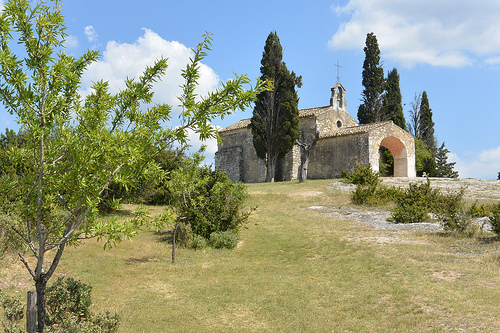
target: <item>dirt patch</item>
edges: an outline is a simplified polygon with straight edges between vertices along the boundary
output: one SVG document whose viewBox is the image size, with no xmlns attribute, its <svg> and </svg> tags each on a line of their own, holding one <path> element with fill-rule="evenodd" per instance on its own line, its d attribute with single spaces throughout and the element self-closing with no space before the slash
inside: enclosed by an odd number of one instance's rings
<svg viewBox="0 0 500 333">
<path fill-rule="evenodd" d="M 309 191 L 305 192 L 298 192 L 290 194 L 290 196 L 295 197 L 307 197 L 318 196 L 324 194 L 323 192 L 319 191 Z"/>
<path fill-rule="evenodd" d="M 434 272 L 432 275 L 433 278 L 446 281 L 448 282 L 452 282 L 456 280 L 459 277 L 463 275 L 463 274 L 458 272 L 452 271 L 441 271 L 439 272 Z"/>
</svg>

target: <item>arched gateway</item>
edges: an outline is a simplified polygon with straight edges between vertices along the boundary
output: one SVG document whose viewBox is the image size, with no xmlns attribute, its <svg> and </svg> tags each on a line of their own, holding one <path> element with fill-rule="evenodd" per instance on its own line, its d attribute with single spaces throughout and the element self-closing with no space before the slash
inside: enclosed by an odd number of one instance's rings
<svg viewBox="0 0 500 333">
<path fill-rule="evenodd" d="M 345 88 L 338 82 L 331 90 L 330 105 L 321 107 L 300 110 L 300 118 L 301 140 L 307 143 L 317 137 L 317 142 L 310 154 L 308 169 L 308 178 L 333 178 L 340 177 L 342 170 L 352 171 L 357 164 L 371 165 L 373 170 L 379 171 L 379 150 L 381 146 L 390 150 L 394 158 L 394 177 L 415 177 L 415 146 L 413 136 L 390 121 L 376 123 L 364 125 L 359 125 L 354 118 L 346 112 Z M 219 131 L 222 141 L 215 156 L 216 169 L 226 170 L 228 175 L 233 181 L 254 182 L 261 182 L 265 180 L 265 174 L 266 170 L 264 161 L 258 158 L 253 147 L 251 132 L 249 128 L 250 119 L 245 119 Z M 278 163 L 276 180 L 286 180 L 297 179 L 299 170 L 301 152 L 297 145 Z"/>
</svg>

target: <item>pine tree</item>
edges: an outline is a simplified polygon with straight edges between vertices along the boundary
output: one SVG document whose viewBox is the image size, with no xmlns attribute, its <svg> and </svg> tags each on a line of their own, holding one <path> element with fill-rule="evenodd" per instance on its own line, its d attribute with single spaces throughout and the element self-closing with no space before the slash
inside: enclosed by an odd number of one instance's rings
<svg viewBox="0 0 500 333">
<path fill-rule="evenodd" d="M 454 171 L 454 167 L 457 162 L 452 162 L 448 163 L 448 158 L 447 154 L 451 152 L 445 147 L 444 141 L 439 149 L 438 149 L 436 157 L 436 172 L 435 177 L 458 178 L 458 171 Z"/>
<path fill-rule="evenodd" d="M 387 120 L 391 120 L 397 125 L 402 128 L 406 130 L 406 122 L 403 111 L 402 102 L 402 97 L 400 89 L 400 77 L 398 72 L 396 68 L 393 68 L 393 70 L 389 71 L 387 79 L 385 83 L 385 94 L 383 99 L 383 103 L 381 119 L 383 121 Z"/>
<path fill-rule="evenodd" d="M 290 150 L 300 135 L 298 103 L 299 99 L 294 86 L 300 87 L 302 77 L 296 75 L 292 70 L 291 74 L 282 60 L 282 48 L 276 32 L 271 32 L 267 38 L 261 62 L 261 80 L 270 80 L 274 86 L 273 90 L 260 93 L 257 97 L 250 126 L 253 137 L 253 144 L 258 157 L 265 160 L 267 169 L 266 174 L 266 182 L 273 182 L 276 174 L 276 163 L 279 158 L 283 158 Z"/>
<path fill-rule="evenodd" d="M 359 106 L 357 117 L 360 124 L 364 124 L 381 121 L 381 116 L 382 98 L 384 78 L 384 73 L 383 69 L 380 65 L 380 52 L 376 36 L 372 33 L 368 33 L 366 40 L 366 45 L 364 49 L 365 55 L 365 59 L 363 64 L 362 81 L 364 88 L 362 95 L 363 104 Z"/>
</svg>

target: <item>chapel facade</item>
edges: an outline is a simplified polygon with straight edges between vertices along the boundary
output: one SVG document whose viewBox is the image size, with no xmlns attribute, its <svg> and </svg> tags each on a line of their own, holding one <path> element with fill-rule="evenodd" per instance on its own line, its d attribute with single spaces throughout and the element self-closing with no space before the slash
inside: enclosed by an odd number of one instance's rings
<svg viewBox="0 0 500 333">
<path fill-rule="evenodd" d="M 357 164 L 361 163 L 367 166 L 371 165 L 372 170 L 379 171 L 379 164 L 381 147 L 388 149 L 394 157 L 394 166 L 393 177 L 416 177 L 415 160 L 415 148 L 414 137 L 409 133 L 390 121 L 361 125 L 347 112 L 345 95 L 347 90 L 338 82 L 331 90 L 330 105 L 299 110 L 301 136 L 300 141 L 306 143 L 311 143 L 317 136 L 317 142 L 310 152 L 308 168 L 308 179 L 327 179 L 340 177 L 342 169 L 351 173 Z M 222 140 L 215 155 L 215 165 L 217 170 L 225 170 L 229 178 L 235 182 L 241 181 L 246 183 L 263 182 L 266 177 L 266 168 L 265 161 L 257 157 L 253 144 L 251 131 L 249 127 L 250 119 L 244 119 L 219 131 Z M 299 171 L 301 152 L 299 145 L 294 145 L 290 152 L 277 162 L 275 180 L 282 181 L 297 179 Z"/>
</svg>

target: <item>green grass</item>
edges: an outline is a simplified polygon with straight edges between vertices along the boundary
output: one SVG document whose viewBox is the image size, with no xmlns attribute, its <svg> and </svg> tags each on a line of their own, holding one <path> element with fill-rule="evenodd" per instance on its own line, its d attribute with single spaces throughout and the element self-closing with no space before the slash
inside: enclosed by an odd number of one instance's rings
<svg viewBox="0 0 500 333">
<path fill-rule="evenodd" d="M 103 243 L 88 241 L 76 248 L 67 248 L 57 271 L 57 275 L 69 275 L 93 286 L 93 312 L 117 312 L 122 318 L 120 332 L 429 332 L 499 332 L 498 305 L 500 301 L 500 242 L 490 234 L 480 238 L 462 238 L 434 232 L 402 232 L 373 230 L 361 223 L 339 220 L 321 215 L 306 208 L 315 205 L 332 206 L 349 205 L 349 196 L 326 187 L 332 181 L 322 180 L 303 183 L 249 184 L 250 200 L 247 204 L 258 207 L 242 231 L 240 245 L 234 250 L 216 250 L 209 248 L 201 251 L 178 249 L 175 265 L 170 262 L 171 245 L 160 241 L 162 236 L 150 231 L 143 231 L 132 242 L 124 242 L 111 250 L 103 251 Z M 15 270 L 0 269 L 0 278 L 7 277 Z M 8 291 L 22 290 L 27 283 L 18 287 L 8 287 Z"/>
</svg>

